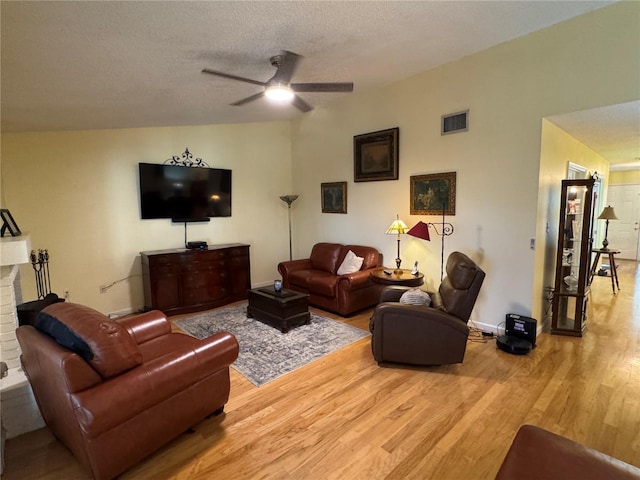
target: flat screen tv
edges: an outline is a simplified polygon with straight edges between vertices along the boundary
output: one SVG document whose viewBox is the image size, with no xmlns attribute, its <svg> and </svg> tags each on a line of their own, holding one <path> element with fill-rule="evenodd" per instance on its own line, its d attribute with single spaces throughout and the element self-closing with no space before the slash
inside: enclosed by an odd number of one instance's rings
<svg viewBox="0 0 640 480">
<path fill-rule="evenodd" d="M 140 199 L 141 219 L 171 219 L 176 222 L 207 221 L 209 217 L 231 217 L 231 196 L 232 174 L 231 170 L 211 168 L 190 167 L 160 164 L 139 163 Z"/>
</svg>

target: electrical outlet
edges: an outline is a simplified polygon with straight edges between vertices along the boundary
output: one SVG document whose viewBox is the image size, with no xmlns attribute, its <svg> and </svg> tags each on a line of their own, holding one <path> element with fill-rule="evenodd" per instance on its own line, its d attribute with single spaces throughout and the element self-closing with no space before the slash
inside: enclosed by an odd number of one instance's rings
<svg viewBox="0 0 640 480">
<path fill-rule="evenodd" d="M 108 288 L 104 285 L 100 285 L 99 288 L 100 294 L 106 294 L 108 290 Z"/>
<path fill-rule="evenodd" d="M 68 301 L 70 298 L 70 294 L 69 290 L 65 290 L 63 293 L 64 299 Z"/>
<path fill-rule="evenodd" d="M 535 238 L 531 238 L 530 241 L 530 249 L 533 250 L 535 249 Z"/>
</svg>

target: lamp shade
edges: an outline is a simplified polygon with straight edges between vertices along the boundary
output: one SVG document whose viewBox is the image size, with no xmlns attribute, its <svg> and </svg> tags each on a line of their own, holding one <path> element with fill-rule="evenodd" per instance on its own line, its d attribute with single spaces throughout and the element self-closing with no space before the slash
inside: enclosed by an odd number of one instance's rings
<svg viewBox="0 0 640 480">
<path fill-rule="evenodd" d="M 603 210 L 601 214 L 599 215 L 598 219 L 611 220 L 616 220 L 618 219 L 616 215 L 612 206 L 608 206 L 603 209 Z"/>
<path fill-rule="evenodd" d="M 398 235 L 406 233 L 408 229 L 407 225 L 401 220 L 400 221 L 399 216 L 397 216 L 397 218 L 388 228 L 385 233 L 388 234 L 398 234 Z"/>
<path fill-rule="evenodd" d="M 278 197 L 283 201 L 285 202 L 290 206 L 298 197 L 298 195 L 286 195 Z"/>
<path fill-rule="evenodd" d="M 421 221 L 420 221 L 410 229 L 407 234 L 430 242 L 430 237 L 427 224 Z"/>
</svg>

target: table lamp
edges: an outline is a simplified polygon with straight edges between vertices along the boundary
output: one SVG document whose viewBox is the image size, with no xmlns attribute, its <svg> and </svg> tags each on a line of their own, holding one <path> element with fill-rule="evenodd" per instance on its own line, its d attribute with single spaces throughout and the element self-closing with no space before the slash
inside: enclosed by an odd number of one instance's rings
<svg viewBox="0 0 640 480">
<path fill-rule="evenodd" d="M 597 219 L 602 219 L 606 220 L 605 237 L 603 241 L 603 250 L 608 250 L 608 245 L 609 243 L 607 238 L 608 236 L 608 231 L 609 221 L 618 219 L 616 215 L 612 206 L 606 206 L 602 212 Z"/>
<path fill-rule="evenodd" d="M 401 274 L 400 264 L 401 266 L 400 249 L 400 235 L 406 233 L 408 228 L 404 222 L 400 219 L 398 214 L 397 217 L 393 222 L 388 228 L 385 233 L 388 234 L 397 234 L 397 258 L 395 259 L 396 265 L 396 272 Z"/>
</svg>

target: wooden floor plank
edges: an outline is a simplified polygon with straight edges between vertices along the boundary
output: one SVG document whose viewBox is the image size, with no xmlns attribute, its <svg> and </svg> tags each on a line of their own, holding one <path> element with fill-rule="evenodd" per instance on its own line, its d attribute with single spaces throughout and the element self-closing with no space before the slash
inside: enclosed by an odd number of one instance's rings
<svg viewBox="0 0 640 480">
<path fill-rule="evenodd" d="M 553 336 L 546 332 L 538 335 L 538 347 L 526 356 L 511 355 L 496 349 L 495 340 L 478 337 L 468 344 L 464 364 L 424 368 L 379 367 L 373 359 L 367 338 L 258 388 L 232 369 L 231 374 L 231 397 L 223 415 L 206 420 L 121 476 L 122 480 L 203 480 L 212 478 L 243 479 L 383 479 L 460 479 L 493 478 L 520 424 L 536 424 L 640 467 L 640 272 L 634 262 L 621 262 L 619 273 L 622 290 L 614 296 L 607 278 L 594 279 L 589 307 L 588 329 L 583 338 Z M 85 480 L 89 477 L 65 448 L 44 428 L 6 442 L 4 480 L 67 479 Z M 334 318 L 367 330 L 371 309 L 345 319 L 316 309 L 316 313 Z"/>
</svg>

